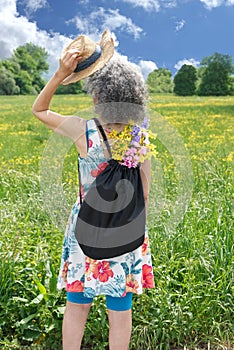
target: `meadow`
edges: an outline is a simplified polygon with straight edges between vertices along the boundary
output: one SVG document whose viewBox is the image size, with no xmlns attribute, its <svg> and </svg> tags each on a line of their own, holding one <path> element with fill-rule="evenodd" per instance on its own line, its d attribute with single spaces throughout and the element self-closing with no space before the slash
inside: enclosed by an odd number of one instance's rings
<svg viewBox="0 0 234 350">
<path fill-rule="evenodd" d="M 140 296 L 133 296 L 133 327 L 131 343 L 131 350 L 157 350 L 234 349 L 233 228 L 232 224 L 233 204 L 233 133 L 234 97 L 178 97 L 170 95 L 150 95 L 151 128 L 157 135 L 155 142 L 158 153 L 156 158 L 152 160 L 151 189 L 148 223 L 156 287 Z M 78 193 L 77 166 L 77 154 L 74 146 L 66 143 L 67 151 L 62 160 L 57 156 L 65 140 L 60 136 L 56 136 L 32 115 L 31 109 L 35 96 L 0 96 L 0 127 L 0 200 L 1 222 L 0 257 L 0 349 L 20 349 L 61 350 L 61 328 L 65 302 L 65 292 L 56 290 L 56 282 L 66 219 Z M 108 345 L 107 314 L 103 297 L 97 297 L 88 317 L 83 344 L 85 349 L 102 350 Z M 88 117 L 90 110 L 90 98 L 85 95 L 57 96 L 53 98 L 51 108 L 63 114 L 78 114 Z M 59 194 L 62 187 L 62 197 L 49 196 L 43 192 L 42 180 L 45 175 L 53 182 L 58 163 L 63 166 L 58 181 Z M 52 145 L 53 151 L 50 155 L 48 145 Z M 45 173 L 54 166 L 55 171 Z"/>
</svg>

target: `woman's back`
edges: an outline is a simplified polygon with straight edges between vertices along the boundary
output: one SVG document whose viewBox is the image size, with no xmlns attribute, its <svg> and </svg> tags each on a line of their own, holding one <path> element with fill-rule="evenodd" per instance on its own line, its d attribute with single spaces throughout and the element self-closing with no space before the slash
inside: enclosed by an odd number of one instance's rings
<svg viewBox="0 0 234 350">
<path fill-rule="evenodd" d="M 96 260 L 86 257 L 77 243 L 74 232 L 80 205 L 79 195 L 72 209 L 66 228 L 61 264 L 58 283 L 58 288 L 65 287 L 68 292 L 84 292 L 85 297 L 92 297 L 96 295 L 104 294 L 114 296 L 122 296 L 129 292 L 133 292 L 137 294 L 141 294 L 143 288 L 154 288 L 152 266 L 147 229 L 146 228 L 144 244 L 135 250 L 131 252 L 114 258 L 102 260 Z M 79 157 L 79 166 L 82 196 L 84 199 L 91 185 L 95 179 L 107 165 L 107 160 L 104 154 L 103 147 L 97 127 L 93 119 L 87 121 L 86 137 L 87 143 L 87 155 L 84 159 Z"/>
</svg>

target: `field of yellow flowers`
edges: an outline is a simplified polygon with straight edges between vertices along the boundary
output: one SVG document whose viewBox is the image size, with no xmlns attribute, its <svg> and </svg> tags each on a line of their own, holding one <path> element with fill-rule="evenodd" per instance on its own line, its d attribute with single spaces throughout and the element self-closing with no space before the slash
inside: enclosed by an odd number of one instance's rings
<svg viewBox="0 0 234 350">
<path fill-rule="evenodd" d="M 133 325 L 131 350 L 204 349 L 234 350 L 233 228 L 232 223 L 233 199 L 233 142 L 234 97 L 179 97 L 167 95 L 151 95 L 149 106 L 150 124 L 157 137 L 155 141 L 157 156 L 152 162 L 150 204 L 148 222 L 156 287 L 140 296 L 134 296 L 133 309 Z M 65 303 L 65 293 L 56 290 L 56 281 L 59 265 L 63 233 L 70 209 L 77 196 L 77 154 L 74 146 L 59 135 L 55 135 L 31 114 L 34 96 L 19 96 L 7 97 L 1 96 L 0 127 L 0 199 L 1 221 L 0 264 L 0 349 L 20 349 L 61 350 L 61 326 Z M 107 315 L 103 297 L 98 297 L 91 309 L 82 346 L 89 349 L 102 350 L 108 345 Z M 76 114 L 89 118 L 91 109 L 90 98 L 85 95 L 57 96 L 53 98 L 51 109 L 66 115 Z M 57 197 L 43 192 L 43 187 L 58 184 Z M 49 182 L 44 182 L 45 173 Z"/>
</svg>

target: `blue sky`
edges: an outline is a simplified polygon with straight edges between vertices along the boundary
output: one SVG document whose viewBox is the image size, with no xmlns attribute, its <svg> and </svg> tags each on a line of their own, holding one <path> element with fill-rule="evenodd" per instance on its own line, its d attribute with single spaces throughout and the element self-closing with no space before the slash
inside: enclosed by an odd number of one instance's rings
<svg viewBox="0 0 234 350">
<path fill-rule="evenodd" d="M 51 0 L 0 0 L 0 25 L 1 29 L 0 40 L 0 59 L 11 55 L 14 48 L 29 41 L 45 47 L 49 54 L 50 71 L 49 76 L 56 69 L 60 53 L 63 47 L 68 44 L 70 39 L 82 33 L 89 35 L 95 40 L 99 39 L 100 35 L 105 28 L 109 28 L 116 42 L 116 51 L 125 56 L 140 66 L 145 77 L 150 71 L 158 67 L 167 67 L 174 73 L 185 62 L 198 66 L 202 58 L 217 52 L 234 56 L 233 36 L 234 32 L 234 0 L 116 0 L 112 1 L 104 0 L 95 1 L 91 0 L 66 0 L 61 1 Z"/>
</svg>

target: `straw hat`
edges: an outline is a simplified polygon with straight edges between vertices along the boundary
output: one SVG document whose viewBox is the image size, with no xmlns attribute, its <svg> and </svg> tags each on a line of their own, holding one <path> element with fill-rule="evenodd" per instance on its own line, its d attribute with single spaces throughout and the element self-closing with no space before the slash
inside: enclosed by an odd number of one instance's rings
<svg viewBox="0 0 234 350">
<path fill-rule="evenodd" d="M 74 48 L 79 49 L 81 57 L 75 71 L 62 82 L 63 85 L 74 83 L 82 79 L 87 77 L 103 67 L 110 59 L 114 53 L 114 42 L 109 31 L 105 30 L 102 35 L 100 42 L 96 43 L 89 38 L 88 36 L 84 35 L 80 35 L 65 48 L 62 53 L 61 57 L 65 54 L 67 50 Z"/>
</svg>

